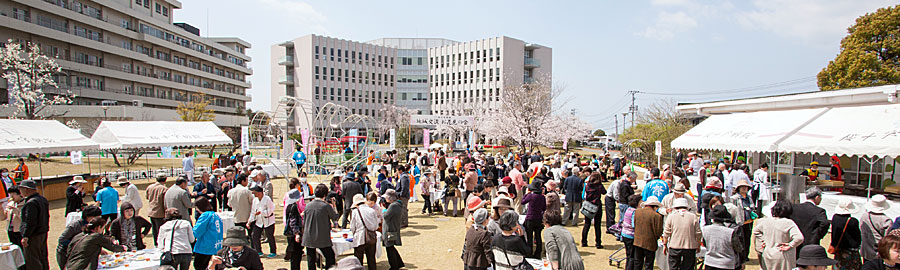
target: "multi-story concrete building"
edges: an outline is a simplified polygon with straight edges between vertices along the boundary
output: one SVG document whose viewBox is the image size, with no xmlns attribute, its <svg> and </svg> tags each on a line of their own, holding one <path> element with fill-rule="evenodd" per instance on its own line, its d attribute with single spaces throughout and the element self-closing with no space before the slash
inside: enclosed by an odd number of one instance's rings
<svg viewBox="0 0 900 270">
<path fill-rule="evenodd" d="M 39 44 L 43 53 L 56 59 L 64 71 L 56 79 L 60 89 L 69 89 L 76 95 L 73 106 L 59 106 L 58 110 L 66 111 L 65 118 L 84 119 L 155 120 L 178 120 L 175 108 L 182 103 L 207 99 L 216 115 L 215 121 L 219 126 L 234 127 L 248 124 L 248 117 L 242 115 L 249 99 L 245 90 L 251 86 L 247 78 L 253 73 L 247 66 L 250 59 L 245 52 L 251 44 L 234 37 L 218 38 L 202 37 L 198 29 L 187 24 L 173 22 L 173 11 L 183 6 L 177 0 L 50 0 L 36 1 L 0 0 L 0 42 L 31 42 Z M 6 97 L 6 82 L 0 82 L 0 89 Z M 49 89 L 49 93 L 58 93 L 59 89 Z"/>
<path fill-rule="evenodd" d="M 431 114 L 430 98 L 430 86 L 428 82 L 429 69 L 428 60 L 428 48 L 440 47 L 456 43 L 455 41 L 437 38 L 383 38 L 367 42 L 369 43 L 397 49 L 398 59 L 396 65 L 397 78 L 396 79 L 396 87 L 397 97 L 395 105 L 415 110 L 419 114 Z"/>
<path fill-rule="evenodd" d="M 372 44 L 314 35 L 309 35 L 272 46 L 272 109 L 277 108 L 282 96 L 290 96 L 310 101 L 312 105 L 311 111 L 296 111 L 288 123 L 294 132 L 302 128 L 311 128 L 309 124 L 322 107 L 329 102 L 349 108 L 353 114 L 359 114 L 377 118 L 380 111 L 386 104 L 394 104 L 395 100 L 397 49 Z"/>
<path fill-rule="evenodd" d="M 541 76 L 550 76 L 552 72 L 552 48 L 541 46 L 504 36 L 442 46 L 428 49 L 428 54 L 431 113 L 438 115 L 466 115 L 477 109 L 488 109 L 496 105 L 500 98 L 500 91 L 507 85 L 519 85 L 532 81 Z"/>
<path fill-rule="evenodd" d="M 530 82 L 539 76 L 549 76 L 551 72 L 552 52 L 550 48 L 507 37 L 499 37 L 461 43 L 451 40 L 436 38 L 383 38 L 363 43 L 314 35 L 310 35 L 272 46 L 272 108 L 277 108 L 283 95 L 311 101 L 315 109 L 305 112 L 297 110 L 288 125 L 295 127 L 294 131 L 308 127 L 309 119 L 315 119 L 320 107 L 330 102 L 349 107 L 351 112 L 370 116 L 378 120 L 380 111 L 387 103 L 416 110 L 421 114 L 462 115 L 471 112 L 474 107 L 494 106 L 505 83 L 519 85 L 525 82 Z"/>
</svg>

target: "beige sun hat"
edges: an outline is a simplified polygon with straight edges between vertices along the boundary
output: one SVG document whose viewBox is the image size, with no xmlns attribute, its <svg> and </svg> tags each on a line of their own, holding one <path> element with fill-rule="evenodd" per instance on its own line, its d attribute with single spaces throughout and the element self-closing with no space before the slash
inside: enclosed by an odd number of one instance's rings
<svg viewBox="0 0 900 270">
<path fill-rule="evenodd" d="M 74 176 L 72 180 L 70 182 L 69 180 L 69 185 L 73 185 L 77 183 L 86 183 L 88 182 L 84 180 L 82 176 L 78 175 L 80 176 Z"/>
<path fill-rule="evenodd" d="M 661 207 L 661 205 L 658 199 L 654 196 L 649 196 L 646 201 L 644 201 L 642 205 L 645 206 L 654 206 Z"/>
<path fill-rule="evenodd" d="M 848 198 L 841 198 L 838 202 L 836 207 L 835 210 L 835 214 L 852 214 L 858 211 L 858 207 Z"/>
<path fill-rule="evenodd" d="M 867 211 L 872 213 L 881 214 L 887 211 L 891 206 L 884 195 L 879 194 L 872 197 L 867 203 L 865 207 Z"/>
</svg>

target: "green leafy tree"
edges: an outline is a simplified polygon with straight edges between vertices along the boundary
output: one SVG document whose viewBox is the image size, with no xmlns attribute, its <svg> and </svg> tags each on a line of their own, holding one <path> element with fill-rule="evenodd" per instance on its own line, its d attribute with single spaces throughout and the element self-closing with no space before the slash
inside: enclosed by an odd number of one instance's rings
<svg viewBox="0 0 900 270">
<path fill-rule="evenodd" d="M 593 131 L 592 135 L 595 136 L 599 137 L 600 136 L 606 136 L 606 134 L 604 130 L 600 129 L 597 129 Z"/>
<path fill-rule="evenodd" d="M 669 152 L 670 145 L 671 141 L 680 136 L 692 127 L 687 118 L 676 110 L 674 101 L 663 101 L 652 105 L 646 110 L 641 112 L 639 117 L 638 123 L 632 127 L 626 128 L 619 140 L 628 146 L 639 149 L 642 161 L 656 161 L 653 155 L 655 148 L 655 141 L 661 141 L 663 148 L 663 153 Z"/>
<path fill-rule="evenodd" d="M 848 28 L 848 35 L 842 39 L 840 53 L 817 76 L 819 88 L 823 90 L 831 90 L 874 86 L 900 83 L 900 5 L 891 7 L 881 8 L 873 13 L 868 13 L 856 19 L 856 23 Z"/>
</svg>

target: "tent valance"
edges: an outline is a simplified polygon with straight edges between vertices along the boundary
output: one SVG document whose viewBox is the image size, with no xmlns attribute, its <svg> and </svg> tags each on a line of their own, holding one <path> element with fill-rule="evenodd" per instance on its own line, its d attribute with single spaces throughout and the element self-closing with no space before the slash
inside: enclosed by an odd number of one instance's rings
<svg viewBox="0 0 900 270">
<path fill-rule="evenodd" d="M 94 150 L 99 149 L 99 145 L 76 131 L 55 120 L 28 120 L 0 119 L 0 154 L 5 155 L 19 155 L 71 151 Z"/>
<path fill-rule="evenodd" d="M 895 157 L 900 155 L 900 104 L 891 104 L 856 107 L 840 107 L 831 109 L 800 129 L 794 134 L 780 143 L 778 147 L 778 151 L 839 155 L 877 156 L 881 157 L 890 156 Z"/>
<path fill-rule="evenodd" d="M 164 121 L 103 121 L 99 126 L 91 139 L 100 144 L 101 149 L 141 148 L 175 147 L 207 146 L 216 145 L 231 144 L 233 140 L 212 122 L 186 122 Z"/>
<path fill-rule="evenodd" d="M 811 109 L 784 111 L 767 111 L 721 115 L 713 115 L 671 142 L 671 147 L 678 149 L 713 150 L 764 152 L 775 151 L 779 142 L 826 111 L 827 107 L 826 108 Z"/>
</svg>

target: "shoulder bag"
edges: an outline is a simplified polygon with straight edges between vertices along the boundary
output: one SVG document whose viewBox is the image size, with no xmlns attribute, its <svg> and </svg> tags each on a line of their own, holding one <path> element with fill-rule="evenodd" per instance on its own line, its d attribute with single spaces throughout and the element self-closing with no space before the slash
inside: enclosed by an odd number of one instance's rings
<svg viewBox="0 0 900 270">
<path fill-rule="evenodd" d="M 839 246 L 845 233 L 850 220 L 853 217 L 847 217 L 847 221 L 846 221 L 841 234 L 839 238 L 838 245 Z M 830 254 L 836 254 L 837 250 L 837 249 L 838 248 L 833 245 L 829 245 L 827 252 Z"/>
<path fill-rule="evenodd" d="M 593 219 L 598 210 L 598 205 L 595 204 L 589 201 L 585 200 L 582 204 L 581 207 L 580 212 L 584 215 L 586 219 Z"/>
<path fill-rule="evenodd" d="M 523 255 L 523 261 L 517 265 L 513 266 L 512 267 L 511 262 L 508 257 L 508 251 L 503 247 L 500 248 L 503 249 L 504 255 L 506 257 L 507 263 L 513 270 L 534 270 L 533 266 L 527 262 L 527 257 L 526 259 Z"/>
<path fill-rule="evenodd" d="M 160 264 L 161 266 L 166 265 L 171 266 L 175 266 L 174 258 L 174 254 L 172 253 L 172 249 L 174 241 L 174 233 L 177 228 L 178 223 L 177 219 L 173 225 L 172 230 L 172 232 L 170 238 L 170 246 L 168 250 L 168 251 L 163 252 L 160 257 Z"/>
<path fill-rule="evenodd" d="M 367 244 L 372 244 L 376 243 L 377 239 L 377 233 L 373 230 L 369 230 L 367 224 L 366 226 L 365 220 L 361 213 L 361 212 L 358 207 L 357 209 L 357 213 L 359 214 L 360 219 L 363 224 L 365 230 L 364 243 Z"/>
</svg>

